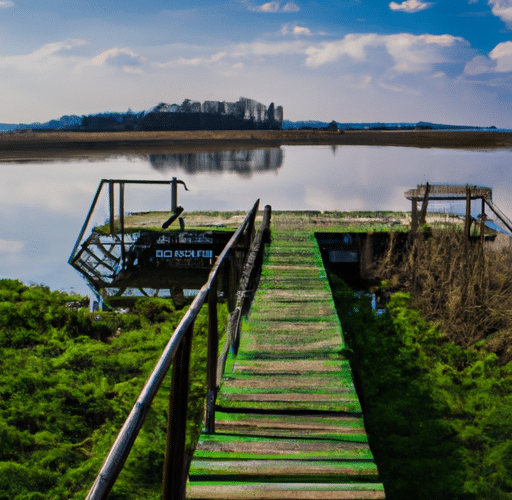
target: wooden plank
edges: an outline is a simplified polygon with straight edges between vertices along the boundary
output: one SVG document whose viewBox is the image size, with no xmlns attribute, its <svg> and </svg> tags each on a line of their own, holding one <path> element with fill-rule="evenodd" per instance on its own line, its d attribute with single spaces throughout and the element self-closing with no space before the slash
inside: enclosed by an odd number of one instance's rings
<svg viewBox="0 0 512 500">
<path fill-rule="evenodd" d="M 229 478 L 237 477 L 243 478 L 247 481 L 260 481 L 264 476 L 268 480 L 282 481 L 287 478 L 292 481 L 297 481 L 298 476 L 301 483 L 307 478 L 308 482 L 324 482 L 330 476 L 336 476 L 336 482 L 358 481 L 378 481 L 377 474 L 377 469 L 373 461 L 367 461 L 363 459 L 346 460 L 261 460 L 253 459 L 251 460 L 193 460 L 190 469 L 190 481 L 194 481 L 196 476 L 199 480 L 210 480 L 214 476 L 223 476 Z"/>
<path fill-rule="evenodd" d="M 277 437 L 268 437 L 218 434 L 216 435 L 203 435 L 199 441 L 194 457 L 198 459 L 223 459 L 227 460 L 268 459 L 331 460 L 372 460 L 373 458 L 366 442 L 308 439 L 310 438 L 285 439 Z"/>
<path fill-rule="evenodd" d="M 216 434 L 203 434 L 191 465 L 187 498 L 258 499 L 305 499 L 385 498 L 365 432 L 359 403 L 352 379 L 349 365 L 340 352 L 344 344 L 318 247 L 313 235 L 314 226 L 304 218 L 287 220 L 283 225 L 276 216 L 273 222 L 272 242 L 248 319 L 243 322 L 238 356 L 222 383 L 217 401 Z"/>
<path fill-rule="evenodd" d="M 385 494 L 381 486 L 373 484 L 335 484 L 329 483 L 325 484 L 319 483 L 315 484 L 301 483 L 234 483 L 222 485 L 202 482 L 194 482 L 189 484 L 186 498 L 208 500 L 206 499 L 231 500 L 245 499 L 250 500 L 342 500 L 358 499 L 362 500 L 381 499 L 385 498 Z"/>
</svg>

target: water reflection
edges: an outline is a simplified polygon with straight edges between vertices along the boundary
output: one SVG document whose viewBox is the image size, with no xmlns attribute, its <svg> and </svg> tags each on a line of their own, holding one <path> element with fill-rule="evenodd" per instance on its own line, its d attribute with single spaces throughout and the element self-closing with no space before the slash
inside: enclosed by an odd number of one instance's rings
<svg viewBox="0 0 512 500">
<path fill-rule="evenodd" d="M 276 171 L 282 166 L 283 158 L 283 152 L 281 148 L 271 149 L 235 150 L 194 153 L 170 154 L 155 154 L 149 155 L 149 162 L 154 169 L 163 172 L 175 171 L 177 169 L 183 169 L 187 174 L 210 173 L 235 173 L 244 178 L 249 178 L 255 173 L 261 173 L 271 171 Z"/>
<path fill-rule="evenodd" d="M 124 179 L 169 180 L 175 176 L 184 181 L 190 191 L 179 190 L 179 203 L 185 207 L 185 212 L 195 210 L 249 210 L 256 199 L 261 198 L 261 206 L 268 204 L 275 210 L 411 210 L 403 193 L 421 183 L 476 184 L 493 187 L 493 201 L 508 217 L 512 217 L 512 153 L 507 150 L 481 151 L 387 147 L 341 146 L 334 150 L 328 146 L 284 146 L 280 148 L 227 151 L 160 151 L 156 154 L 138 154 L 131 156 L 97 157 L 42 163 L 36 161 L 21 163 L 0 163 L 0 278 L 19 278 L 26 282 L 44 283 L 56 289 L 73 287 L 82 294 L 87 290 L 85 283 L 66 262 L 69 256 L 101 179 Z M 170 194 L 168 190 L 156 192 L 149 189 L 132 193 L 128 188 L 126 192 L 126 211 L 169 210 Z M 108 205 L 105 201 L 104 218 L 108 217 Z"/>
</svg>

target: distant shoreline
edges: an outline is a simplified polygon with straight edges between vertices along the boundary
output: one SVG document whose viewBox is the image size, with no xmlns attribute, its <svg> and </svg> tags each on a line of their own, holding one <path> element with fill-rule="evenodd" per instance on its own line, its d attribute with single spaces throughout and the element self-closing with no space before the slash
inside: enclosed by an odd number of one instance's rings
<svg viewBox="0 0 512 500">
<path fill-rule="evenodd" d="M 281 147 L 286 145 L 381 146 L 461 149 L 505 149 L 512 148 L 512 132 L 466 131 L 410 130 L 406 131 L 396 130 L 389 131 L 359 130 L 341 132 L 321 130 L 283 130 L 279 131 L 257 130 L 227 130 L 222 131 L 98 132 L 59 132 L 35 131 L 9 132 L 0 134 L 0 161 L 12 161 L 28 159 L 50 159 L 54 157 L 68 157 L 101 154 L 154 154 L 205 151 L 220 149 L 247 149 Z"/>
</svg>

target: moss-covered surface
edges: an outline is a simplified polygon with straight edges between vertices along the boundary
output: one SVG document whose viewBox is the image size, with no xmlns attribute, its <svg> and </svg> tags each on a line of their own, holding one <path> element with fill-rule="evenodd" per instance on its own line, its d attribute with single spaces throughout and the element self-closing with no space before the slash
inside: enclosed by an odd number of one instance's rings
<svg viewBox="0 0 512 500">
<path fill-rule="evenodd" d="M 320 220 L 323 228 L 336 225 L 339 231 L 343 226 L 339 213 L 324 217 L 320 212 L 277 212 L 272 217 L 272 242 L 267 252 L 258 290 L 248 318 L 243 324 L 239 351 L 230 371 L 226 372 L 217 401 L 216 435 L 202 434 L 191 465 L 188 498 L 289 498 L 384 498 L 384 493 L 365 434 L 359 401 L 353 385 L 349 365 L 341 354 L 343 343 L 326 276 L 314 234 Z M 238 496 L 233 491 L 234 484 L 240 486 Z"/>
</svg>

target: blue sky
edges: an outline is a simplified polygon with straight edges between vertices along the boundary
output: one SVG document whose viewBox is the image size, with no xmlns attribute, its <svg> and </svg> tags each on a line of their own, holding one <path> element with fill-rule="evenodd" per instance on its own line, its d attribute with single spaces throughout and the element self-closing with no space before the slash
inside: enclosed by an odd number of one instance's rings
<svg viewBox="0 0 512 500">
<path fill-rule="evenodd" d="M 340 0 L 326 1 L 290 0 L 265 2 L 253 0 L 194 1 L 136 0 L 0 0 L 0 122 L 14 123 L 50 120 L 62 115 L 147 109 L 162 101 L 182 103 L 183 99 L 236 101 L 241 95 L 268 104 L 274 102 L 283 106 L 285 117 L 292 120 L 315 119 L 348 122 L 381 121 L 424 121 L 512 128 L 512 0 Z"/>
</svg>

